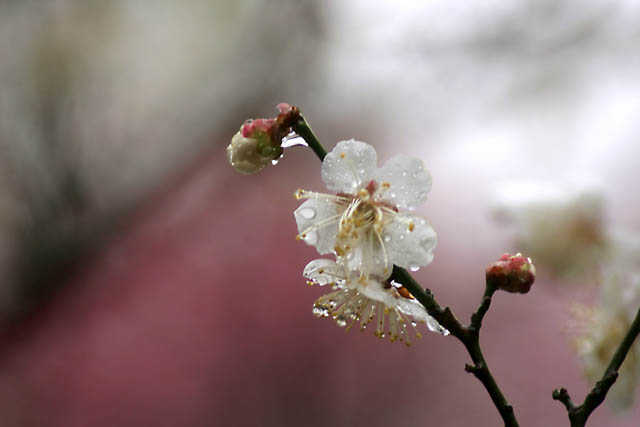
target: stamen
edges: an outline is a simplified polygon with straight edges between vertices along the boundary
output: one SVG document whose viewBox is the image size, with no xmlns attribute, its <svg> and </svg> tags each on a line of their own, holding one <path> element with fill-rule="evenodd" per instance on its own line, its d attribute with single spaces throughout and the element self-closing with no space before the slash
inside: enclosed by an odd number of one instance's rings
<svg viewBox="0 0 640 427">
<path fill-rule="evenodd" d="M 325 219 L 311 226 L 299 233 L 296 237 L 297 240 L 304 239 L 308 233 L 312 231 L 328 225 L 336 221 L 337 221 L 340 216 L 339 214 Z"/>
<path fill-rule="evenodd" d="M 384 274 L 388 273 L 389 269 L 389 265 L 387 253 L 385 245 L 381 235 L 380 234 L 376 227 L 374 225 L 373 229 L 373 233 L 374 232 L 380 244 L 383 253 L 384 263 Z"/>
<path fill-rule="evenodd" d="M 300 199 L 312 199 L 316 200 L 321 199 L 331 199 L 337 202 L 341 202 L 350 201 L 352 198 L 344 196 L 322 193 L 315 192 L 299 189 L 294 193 L 294 197 L 299 200 Z"/>
</svg>

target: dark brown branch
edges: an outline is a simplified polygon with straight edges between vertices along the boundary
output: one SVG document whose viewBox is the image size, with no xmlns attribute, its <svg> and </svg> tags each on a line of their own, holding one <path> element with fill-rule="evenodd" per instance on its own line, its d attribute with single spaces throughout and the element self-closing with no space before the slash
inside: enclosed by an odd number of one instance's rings
<svg viewBox="0 0 640 427">
<path fill-rule="evenodd" d="M 473 314 L 471 324 L 467 326 L 462 325 L 456 318 L 448 307 L 443 309 L 436 301 L 432 293 L 428 290 L 423 290 L 420 286 L 405 269 L 394 266 L 391 279 L 402 284 L 427 310 L 429 314 L 433 317 L 454 336 L 463 343 L 474 363 L 465 365 L 465 370 L 473 374 L 484 386 L 502 418 L 506 427 L 515 427 L 519 425 L 515 417 L 512 406 L 506 400 L 489 369 L 482 353 L 479 342 L 479 333 L 482 320 L 490 307 L 492 295 L 497 288 L 488 282 L 480 305 L 477 311 Z"/>
</svg>

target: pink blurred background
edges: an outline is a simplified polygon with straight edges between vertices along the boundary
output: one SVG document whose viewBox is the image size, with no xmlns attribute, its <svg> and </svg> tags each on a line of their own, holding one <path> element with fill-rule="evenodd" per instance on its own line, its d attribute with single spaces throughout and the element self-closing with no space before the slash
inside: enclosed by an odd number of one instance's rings
<svg viewBox="0 0 640 427">
<path fill-rule="evenodd" d="M 468 355 L 454 338 L 427 334 L 410 348 L 377 339 L 368 331 L 346 333 L 332 322 L 311 316 L 312 302 L 325 290 L 306 286 L 300 271 L 317 254 L 295 238 L 295 189 L 323 190 L 319 162 L 308 149 L 292 147 L 278 165 L 253 176 L 241 176 L 228 166 L 224 148 L 245 118 L 270 116 L 281 100 L 299 105 L 326 148 L 352 136 L 376 146 L 380 163 L 399 151 L 422 157 L 434 180 L 428 203 L 419 210 L 439 233 L 435 263 L 413 275 L 465 321 L 480 303 L 485 265 L 511 248 L 507 234 L 490 217 L 490 201 L 497 186 L 515 179 L 582 180 L 602 186 L 608 223 L 639 232 L 637 182 L 640 88 L 638 55 L 640 8 L 632 2 L 531 1 L 513 5 L 493 1 L 478 7 L 448 2 L 330 2 L 257 1 L 109 2 L 50 1 L 1 2 L 0 129 L 0 273 L 2 277 L 2 327 L 0 335 L 0 414 L 2 426 L 265 426 L 502 425 L 481 383 L 463 370 Z M 593 288 L 569 286 L 543 272 L 528 296 L 497 294 L 481 333 L 486 360 L 523 426 L 568 425 L 564 408 L 550 398 L 553 388 L 567 387 L 578 402 L 589 389 L 569 341 L 570 303 L 592 297 Z M 640 421 L 639 405 L 619 416 L 604 405 L 593 414 L 589 425 L 637 426 Z"/>
</svg>

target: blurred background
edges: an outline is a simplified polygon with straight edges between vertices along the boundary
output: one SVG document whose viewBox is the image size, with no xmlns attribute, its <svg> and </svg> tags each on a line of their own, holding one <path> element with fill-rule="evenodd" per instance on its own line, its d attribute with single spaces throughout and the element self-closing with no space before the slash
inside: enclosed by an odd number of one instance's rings
<svg viewBox="0 0 640 427">
<path fill-rule="evenodd" d="M 637 164 L 640 157 L 640 5 L 633 1 L 579 0 L 503 2 L 401 1 L 185 0 L 181 1 L 1 0 L 0 7 L 0 417 L 2 426 L 423 426 L 502 425 L 480 382 L 462 370 L 468 358 L 456 339 L 429 334 L 409 348 L 376 339 L 371 333 L 345 332 L 330 321 L 312 317 L 311 304 L 324 290 L 306 286 L 300 272 L 316 253 L 296 240 L 293 192 L 298 188 L 323 191 L 318 160 L 305 148 L 290 148 L 279 164 L 250 177 L 229 168 L 224 149 L 245 118 L 274 116 L 276 103 L 285 101 L 300 107 L 326 148 L 352 136 L 376 146 L 380 163 L 399 152 L 420 156 L 434 177 L 430 200 L 417 212 L 428 218 L 440 236 L 435 262 L 414 276 L 464 320 L 474 311 L 484 290 L 484 266 L 515 246 L 512 232 L 495 220 L 495 201 L 504 185 L 522 180 L 541 182 L 550 190 L 572 186 L 597 188 L 597 226 L 632 236 L 640 232 Z M 580 402 L 589 388 L 571 341 L 571 303 L 595 299 L 594 276 L 566 278 L 542 264 L 537 282 L 527 296 L 498 294 L 483 326 L 482 343 L 489 365 L 524 426 L 568 425 L 565 408 L 550 399 L 553 388 L 564 386 Z M 590 425 L 638 426 L 639 404 L 618 415 L 605 405 L 594 412 Z"/>
</svg>

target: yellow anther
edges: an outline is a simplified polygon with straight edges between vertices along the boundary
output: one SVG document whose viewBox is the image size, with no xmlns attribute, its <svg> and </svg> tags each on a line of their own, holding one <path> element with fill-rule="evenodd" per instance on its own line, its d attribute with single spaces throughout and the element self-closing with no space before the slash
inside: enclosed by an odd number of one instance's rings
<svg viewBox="0 0 640 427">
<path fill-rule="evenodd" d="M 384 180 L 381 184 L 382 187 L 386 188 L 390 188 L 391 184 L 390 182 L 385 181 Z"/>
<path fill-rule="evenodd" d="M 414 231 L 415 227 L 415 225 L 412 221 L 408 226 L 408 230 L 411 232 Z"/>
<path fill-rule="evenodd" d="M 345 158 L 346 155 L 345 152 L 341 152 L 340 155 L 341 158 Z"/>
</svg>

